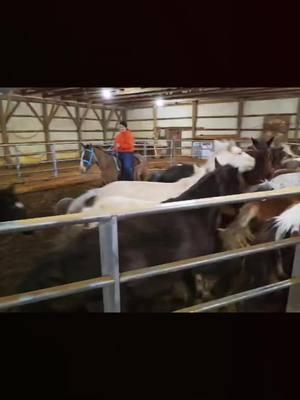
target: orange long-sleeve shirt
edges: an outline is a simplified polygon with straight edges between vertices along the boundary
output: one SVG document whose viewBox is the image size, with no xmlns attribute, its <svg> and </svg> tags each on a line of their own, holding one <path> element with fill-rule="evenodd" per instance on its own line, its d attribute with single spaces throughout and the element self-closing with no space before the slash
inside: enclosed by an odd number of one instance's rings
<svg viewBox="0 0 300 400">
<path fill-rule="evenodd" d="M 130 130 L 126 130 L 119 133 L 115 138 L 115 144 L 120 146 L 116 146 L 116 150 L 119 152 L 134 152 L 134 137 L 131 131 Z"/>
</svg>

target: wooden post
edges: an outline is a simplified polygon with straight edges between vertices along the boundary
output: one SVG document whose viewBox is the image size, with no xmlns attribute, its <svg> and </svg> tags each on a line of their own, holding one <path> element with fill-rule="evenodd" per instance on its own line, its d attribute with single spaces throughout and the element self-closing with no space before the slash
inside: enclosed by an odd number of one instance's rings
<svg viewBox="0 0 300 400">
<path fill-rule="evenodd" d="M 78 111 L 76 116 L 77 118 L 78 124 L 78 128 L 77 126 L 79 139 L 81 142 L 82 138 L 82 132 L 81 130 L 83 122 L 84 122 L 88 112 L 91 108 L 91 102 L 89 102 L 82 116 L 80 116 L 80 110 L 78 106 Z"/>
<path fill-rule="evenodd" d="M 125 109 L 122 109 L 120 112 L 121 118 L 123 121 L 127 122 L 127 113 Z"/>
<path fill-rule="evenodd" d="M 197 115 L 198 105 L 198 101 L 193 101 L 192 104 L 192 138 L 194 139 L 196 137 L 197 121 Z"/>
<path fill-rule="evenodd" d="M 158 155 L 157 148 L 159 138 L 157 126 L 157 108 L 155 104 L 154 104 L 152 108 L 153 116 L 153 123 L 154 139 L 154 149 L 155 157 L 159 156 Z"/>
<path fill-rule="evenodd" d="M 49 144 L 50 140 L 49 127 L 48 119 L 47 104 L 45 103 L 42 104 L 43 118 L 43 128 L 45 137 L 46 147 L 46 153 L 47 151 L 46 157 L 47 161 L 50 161 L 51 159 L 51 147 Z"/>
<path fill-rule="evenodd" d="M 244 100 L 240 99 L 238 104 L 238 108 L 237 125 L 237 132 L 238 138 L 241 138 L 241 133 L 242 121 L 244 109 Z"/>
<path fill-rule="evenodd" d="M 50 112 L 48 115 L 47 108 L 47 104 L 43 102 L 42 106 L 43 114 L 43 125 L 45 137 L 46 147 L 47 157 L 47 161 L 51 161 L 52 157 L 51 156 L 51 146 L 50 141 L 51 143 L 50 136 L 50 124 L 56 113 L 60 105 L 57 105 L 53 104 L 51 108 Z"/>
<path fill-rule="evenodd" d="M 102 120 L 103 132 L 103 138 L 106 142 L 107 138 L 107 124 L 105 114 L 105 109 L 102 108 L 101 113 Z"/>
<path fill-rule="evenodd" d="M 8 144 L 9 142 L 9 140 L 6 128 L 6 121 L 4 109 L 3 105 L 3 101 L 4 100 L 0 99 L 0 119 L 2 135 L 2 140 L 3 144 Z M 4 148 L 4 160 L 5 164 L 9 164 L 9 159 L 10 153 L 9 148 L 10 147 L 6 146 Z"/>
<path fill-rule="evenodd" d="M 300 98 L 298 98 L 297 103 L 297 110 L 295 124 L 295 135 L 294 139 L 299 139 L 298 136 L 299 127 L 300 117 Z"/>
<path fill-rule="evenodd" d="M 80 110 L 79 105 L 76 105 L 75 108 L 75 117 L 77 132 L 78 140 L 80 143 L 82 139 L 80 122 Z"/>
</svg>

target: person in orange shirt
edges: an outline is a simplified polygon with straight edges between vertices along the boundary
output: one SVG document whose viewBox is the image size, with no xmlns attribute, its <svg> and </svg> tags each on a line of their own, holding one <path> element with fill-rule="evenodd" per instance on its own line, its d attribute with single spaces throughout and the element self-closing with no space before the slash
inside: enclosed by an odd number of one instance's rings
<svg viewBox="0 0 300 400">
<path fill-rule="evenodd" d="M 120 124 L 120 130 L 119 134 L 115 138 L 115 150 L 120 161 L 121 161 L 122 171 L 121 176 L 121 180 L 129 180 L 129 181 L 133 180 L 134 164 L 134 137 L 131 131 L 127 127 L 127 123 L 123 120 Z"/>
</svg>

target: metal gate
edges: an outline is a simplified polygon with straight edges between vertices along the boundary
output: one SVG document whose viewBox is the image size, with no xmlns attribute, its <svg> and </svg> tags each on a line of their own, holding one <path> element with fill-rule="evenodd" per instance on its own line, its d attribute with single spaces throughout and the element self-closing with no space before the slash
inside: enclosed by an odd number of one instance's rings
<svg viewBox="0 0 300 400">
<path fill-rule="evenodd" d="M 227 305 L 284 289 L 290 287 L 287 311 L 300 311 L 300 287 L 296 284 L 300 284 L 300 237 L 295 237 L 288 239 L 256 245 L 241 249 L 216 253 L 204 256 L 158 265 L 147 267 L 142 266 L 138 269 L 123 273 L 119 273 L 118 236 L 118 220 L 139 216 L 150 216 L 157 213 L 167 213 L 221 205 L 260 200 L 268 198 L 277 198 L 300 194 L 300 188 L 251 193 L 168 203 L 162 204 L 154 208 L 136 212 L 122 213 L 116 216 L 112 215 L 85 214 L 81 213 L 0 223 L 0 234 L 45 229 L 70 225 L 98 222 L 99 238 L 102 272 L 99 261 L 99 277 L 91 279 L 39 290 L 4 297 L 0 297 L 0 310 L 5 310 L 15 306 L 19 306 L 90 291 L 99 288 L 103 289 L 104 312 L 120 312 L 120 285 L 127 282 L 199 267 L 209 264 L 237 258 L 253 254 L 291 246 L 296 246 L 292 278 L 277 283 L 264 286 L 180 310 L 174 310 L 178 312 L 201 312 L 216 309 Z"/>
</svg>

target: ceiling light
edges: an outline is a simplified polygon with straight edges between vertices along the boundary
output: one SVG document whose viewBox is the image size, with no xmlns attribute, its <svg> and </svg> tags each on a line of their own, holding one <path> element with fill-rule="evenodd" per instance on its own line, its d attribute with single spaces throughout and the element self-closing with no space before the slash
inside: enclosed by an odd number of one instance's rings
<svg viewBox="0 0 300 400">
<path fill-rule="evenodd" d="M 157 98 L 155 102 L 158 107 L 160 107 L 164 105 L 164 100 L 160 98 L 158 100 Z"/>
<path fill-rule="evenodd" d="M 110 99 L 112 96 L 111 90 L 107 89 L 102 89 L 101 92 L 103 98 L 106 99 Z"/>
</svg>

